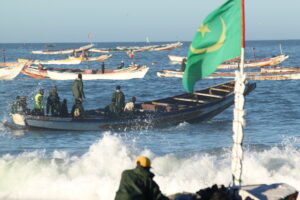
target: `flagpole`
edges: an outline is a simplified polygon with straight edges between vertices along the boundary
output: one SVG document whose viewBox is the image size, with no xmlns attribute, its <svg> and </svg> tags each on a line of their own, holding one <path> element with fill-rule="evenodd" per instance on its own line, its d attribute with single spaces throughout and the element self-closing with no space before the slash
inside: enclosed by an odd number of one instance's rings
<svg viewBox="0 0 300 200">
<path fill-rule="evenodd" d="M 234 186 L 241 186 L 242 182 L 242 168 L 243 152 L 242 145 L 244 136 L 243 132 L 243 128 L 245 124 L 244 115 L 245 114 L 244 109 L 244 101 L 245 101 L 244 97 L 245 83 L 246 77 L 244 73 L 244 64 L 245 56 L 244 58 L 245 40 L 245 17 L 244 0 L 241 0 L 241 28 L 242 32 L 241 47 L 241 60 L 239 69 L 236 73 L 235 82 L 236 80 L 235 87 L 235 103 L 233 125 L 233 136 L 232 159 L 232 180 Z"/>
<path fill-rule="evenodd" d="M 241 10 L 242 14 L 241 12 L 242 21 L 241 19 L 242 25 L 241 23 L 242 29 L 242 39 L 241 43 L 242 41 L 241 48 L 241 56 L 240 71 L 242 75 L 244 72 L 244 59 L 245 61 L 244 57 L 245 41 L 245 9 L 244 0 L 241 0 Z"/>
</svg>

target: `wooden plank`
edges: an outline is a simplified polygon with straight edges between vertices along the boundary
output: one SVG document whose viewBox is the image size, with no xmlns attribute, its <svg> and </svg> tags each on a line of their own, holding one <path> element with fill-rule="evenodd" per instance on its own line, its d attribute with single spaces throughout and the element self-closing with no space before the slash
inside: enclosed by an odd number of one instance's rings
<svg viewBox="0 0 300 200">
<path fill-rule="evenodd" d="M 156 105 L 167 106 L 172 106 L 172 104 L 165 103 L 159 102 L 154 102 L 153 100 L 152 104 Z"/>
<path fill-rule="evenodd" d="M 191 99 L 183 98 L 179 98 L 175 97 L 172 99 L 179 101 L 193 102 L 200 103 L 204 104 L 205 103 L 209 103 L 207 101 L 199 100 Z"/>
<path fill-rule="evenodd" d="M 199 96 L 204 96 L 216 98 L 223 98 L 223 96 L 210 94 L 204 93 L 195 92 L 192 94 L 195 94 Z"/>
<path fill-rule="evenodd" d="M 234 86 L 225 85 L 221 85 L 221 87 L 232 88 L 234 88 Z"/>
<path fill-rule="evenodd" d="M 217 88 L 211 88 L 211 90 L 219 91 L 224 92 L 230 92 L 230 90 L 223 89 Z"/>
</svg>

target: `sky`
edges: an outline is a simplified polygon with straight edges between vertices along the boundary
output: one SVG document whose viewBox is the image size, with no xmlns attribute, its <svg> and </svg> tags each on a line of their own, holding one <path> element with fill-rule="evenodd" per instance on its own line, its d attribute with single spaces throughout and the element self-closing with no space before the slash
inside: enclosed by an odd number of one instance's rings
<svg viewBox="0 0 300 200">
<path fill-rule="evenodd" d="M 170 41 L 191 41 L 193 38 L 197 29 L 208 14 L 226 1 L 224 0 L 110 0 L 0 0 L 0 43 L 36 43 L 43 42 L 47 43 L 64 42 L 144 42 L 147 36 L 151 42 Z M 300 39 L 300 26 L 298 23 L 300 19 L 300 0 L 245 0 L 246 10 L 246 40 L 275 40 Z"/>
</svg>

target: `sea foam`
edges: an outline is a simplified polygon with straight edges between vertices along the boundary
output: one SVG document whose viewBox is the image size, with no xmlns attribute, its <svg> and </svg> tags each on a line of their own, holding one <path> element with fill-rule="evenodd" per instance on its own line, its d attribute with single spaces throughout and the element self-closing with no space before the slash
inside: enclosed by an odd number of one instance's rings
<svg viewBox="0 0 300 200">
<path fill-rule="evenodd" d="M 144 155 L 149 157 L 152 161 L 152 170 L 156 175 L 154 179 L 160 185 L 161 191 L 167 195 L 183 191 L 190 192 L 195 192 L 202 188 L 208 187 L 215 183 L 229 185 L 231 181 L 230 151 L 226 150 L 221 154 L 217 154 L 200 152 L 192 155 L 180 156 L 173 154 L 169 154 L 158 156 L 149 150 L 145 149 L 138 149 L 129 144 L 125 144 L 120 137 L 110 134 L 105 134 L 103 137 L 90 146 L 89 150 L 81 156 L 70 155 L 66 152 L 56 150 L 50 154 L 44 150 L 38 150 L 31 152 L 25 152 L 16 156 L 8 154 L 4 155 L 0 158 L 0 199 L 73 199 L 105 200 L 114 199 L 115 193 L 118 189 L 122 171 L 128 169 L 135 167 L 135 160 L 138 155 Z M 287 183 L 299 190 L 300 190 L 300 153 L 299 149 L 294 148 L 292 144 L 284 144 L 284 147 L 275 147 L 265 150 L 255 151 L 245 150 L 243 166 L 243 184 L 253 184 L 282 182 Z"/>
</svg>

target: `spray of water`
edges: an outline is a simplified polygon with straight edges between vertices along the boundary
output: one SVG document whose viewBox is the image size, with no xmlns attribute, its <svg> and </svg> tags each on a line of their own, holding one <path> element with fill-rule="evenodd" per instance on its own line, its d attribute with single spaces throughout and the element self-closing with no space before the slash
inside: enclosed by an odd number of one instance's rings
<svg viewBox="0 0 300 200">
<path fill-rule="evenodd" d="M 92 199 L 103 200 L 114 199 L 115 193 L 118 188 L 122 170 L 129 169 L 135 167 L 135 160 L 138 155 L 144 155 L 149 157 L 152 161 L 152 170 L 156 175 L 154 179 L 159 184 L 162 191 L 167 195 L 182 191 L 195 192 L 202 188 L 210 186 L 215 183 L 229 185 L 231 180 L 230 159 L 230 152 L 225 152 L 217 155 L 213 154 L 200 152 L 185 157 L 172 154 L 167 154 L 162 156 L 158 156 L 146 149 L 138 150 L 130 145 L 124 143 L 120 137 L 110 134 L 105 134 L 102 138 L 90 146 L 88 152 L 80 156 L 72 156 L 67 152 L 54 150 L 51 155 L 43 150 L 27 152 L 14 156 L 8 154 L 0 157 L 0 199 Z M 282 182 L 290 184 L 300 191 L 300 153 L 299 149 L 294 148 L 292 143 L 284 146 L 276 147 L 262 151 L 254 151 L 246 150 L 244 163 L 243 184 L 267 183 Z"/>
</svg>

